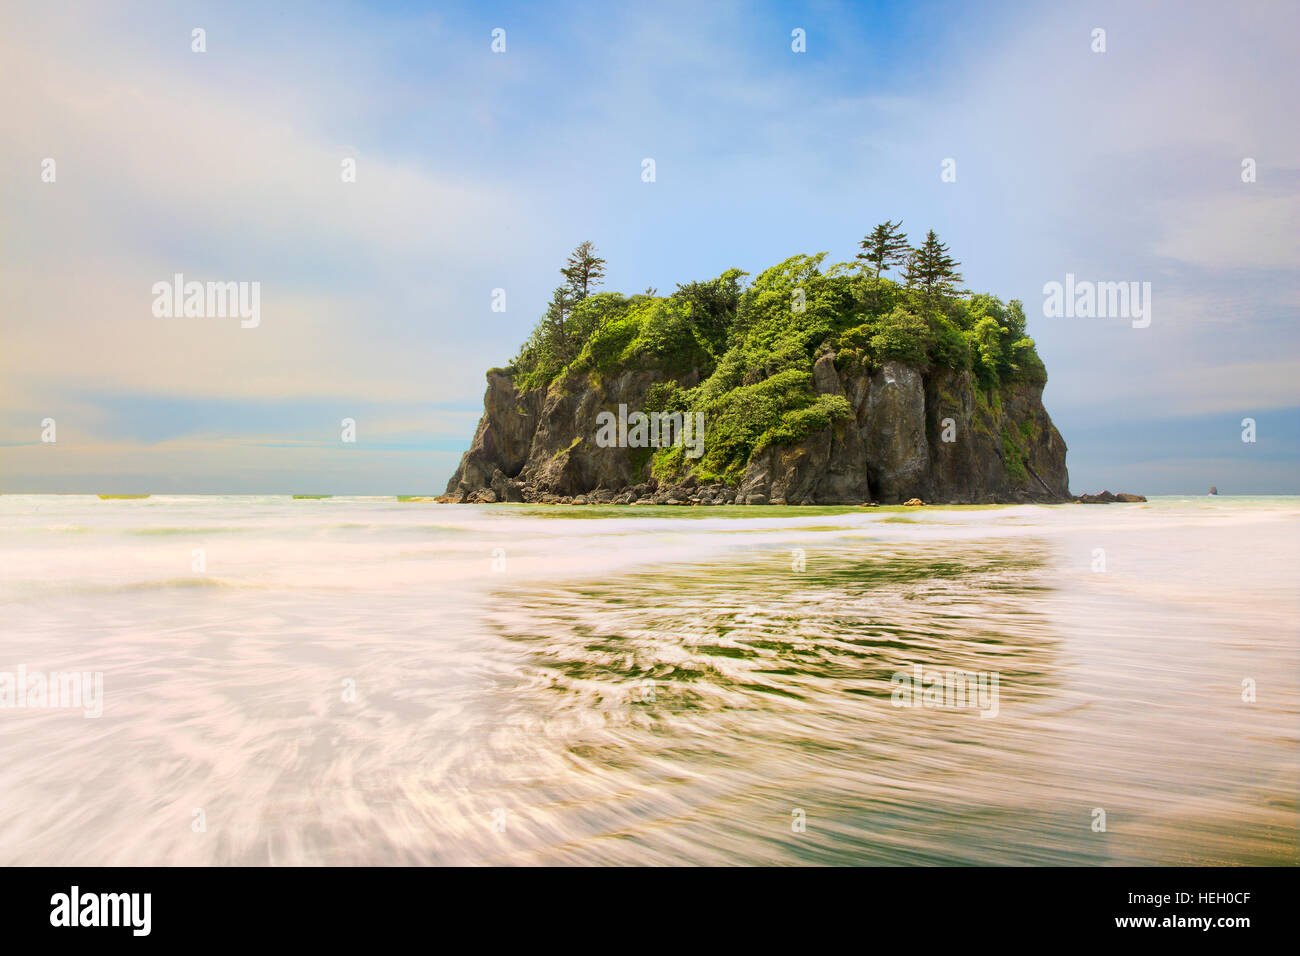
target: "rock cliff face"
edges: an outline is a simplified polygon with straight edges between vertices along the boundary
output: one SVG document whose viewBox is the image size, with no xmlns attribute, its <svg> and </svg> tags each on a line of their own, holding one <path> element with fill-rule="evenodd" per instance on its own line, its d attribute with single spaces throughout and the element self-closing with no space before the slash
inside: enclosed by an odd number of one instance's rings
<svg viewBox="0 0 1300 956">
<path fill-rule="evenodd" d="M 484 413 L 472 443 L 441 500 L 459 502 L 509 501 L 594 503 L 821 504 L 901 503 L 915 497 L 931 503 L 1057 502 L 1069 500 L 1065 444 L 1041 403 L 1042 386 L 1013 381 L 986 393 L 966 370 L 921 369 L 890 360 L 870 369 L 851 362 L 838 369 L 834 353 L 820 354 L 813 367 L 812 386 L 819 394 L 844 396 L 852 413 L 795 444 L 770 446 L 753 454 L 739 484 L 703 484 L 690 473 L 690 458 L 682 474 L 664 482 L 650 476 L 649 449 L 597 446 L 600 412 L 643 408 L 650 386 L 671 380 L 688 389 L 699 381 L 696 373 L 674 379 L 654 370 L 625 370 L 615 377 L 578 373 L 561 376 L 548 387 L 520 392 L 504 370 L 489 371 Z M 707 420 L 703 440 L 710 441 Z"/>
</svg>

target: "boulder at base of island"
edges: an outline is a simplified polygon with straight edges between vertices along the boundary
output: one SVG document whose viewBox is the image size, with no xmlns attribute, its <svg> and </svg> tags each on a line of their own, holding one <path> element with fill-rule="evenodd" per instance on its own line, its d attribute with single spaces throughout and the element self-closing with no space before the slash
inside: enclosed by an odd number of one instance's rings
<svg viewBox="0 0 1300 956">
<path fill-rule="evenodd" d="M 1077 497 L 1074 503 L 1093 504 L 1126 503 L 1147 502 L 1146 496 L 1127 493 L 1112 494 L 1107 489 L 1099 494 L 1094 495 L 1084 494 Z"/>
</svg>

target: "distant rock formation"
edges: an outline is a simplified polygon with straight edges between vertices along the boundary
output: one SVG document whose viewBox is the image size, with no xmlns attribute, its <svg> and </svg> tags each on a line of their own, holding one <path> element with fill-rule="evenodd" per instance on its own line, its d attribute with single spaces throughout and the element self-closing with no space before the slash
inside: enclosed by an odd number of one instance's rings
<svg viewBox="0 0 1300 956">
<path fill-rule="evenodd" d="M 1098 504 L 1144 502 L 1148 501 L 1145 496 L 1126 493 L 1112 494 L 1107 489 L 1099 494 L 1094 495 L 1084 494 L 1077 497 L 1074 503 L 1093 504 Z"/>
<path fill-rule="evenodd" d="M 1216 486 L 1212 485 L 1208 493 L 1210 495 L 1217 495 L 1219 494 L 1218 490 Z"/>
</svg>

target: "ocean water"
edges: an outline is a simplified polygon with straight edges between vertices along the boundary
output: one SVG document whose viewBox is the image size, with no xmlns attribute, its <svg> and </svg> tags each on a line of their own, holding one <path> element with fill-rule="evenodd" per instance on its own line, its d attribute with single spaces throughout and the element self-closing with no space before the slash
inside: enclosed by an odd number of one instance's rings
<svg viewBox="0 0 1300 956">
<path fill-rule="evenodd" d="M 1295 864 L 1300 776 L 1300 498 L 1160 498 L 1143 505 L 895 509 L 456 506 L 373 498 L 155 497 L 141 500 L 0 496 L 0 674 L 74 672 L 102 675 L 102 715 L 88 718 L 86 705 L 0 707 L 0 864 Z M 981 674 L 984 700 L 914 700 L 902 691 L 919 666 L 921 675 Z"/>
</svg>

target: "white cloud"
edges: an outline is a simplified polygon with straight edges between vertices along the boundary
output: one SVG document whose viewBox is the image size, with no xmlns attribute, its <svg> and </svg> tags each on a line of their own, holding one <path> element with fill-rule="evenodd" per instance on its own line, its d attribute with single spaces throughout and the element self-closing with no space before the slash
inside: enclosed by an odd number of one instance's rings
<svg viewBox="0 0 1300 956">
<path fill-rule="evenodd" d="M 5 350 L 0 357 L 8 390 L 87 390 L 256 398 L 343 395 L 373 399 L 446 401 L 482 387 L 484 325 L 465 318 L 486 314 L 491 290 L 511 277 L 501 252 L 528 242 L 534 230 L 526 207 L 499 188 L 373 152 L 362 155 L 356 184 L 341 183 L 339 149 L 327 134 L 295 126 L 266 104 L 213 85 L 201 70 L 169 70 L 146 60 L 116 61 L 111 73 L 102 66 L 113 38 L 69 29 L 55 45 L 20 33 L 0 32 L 0 60 L 6 64 L 0 155 L 11 184 L 11 212 L 24 241 L 0 268 Z M 190 278 L 261 282 L 263 325 L 248 331 L 220 319 L 160 320 L 150 316 L 151 285 L 180 271 Z M 56 184 L 39 182 L 39 160 L 51 153 L 59 164 Z M 328 90 L 287 77 L 303 96 L 328 96 Z M 500 225 L 508 220 L 513 228 L 503 244 Z"/>
<path fill-rule="evenodd" d="M 1228 269 L 1295 269 L 1300 263 L 1296 258 L 1300 248 L 1300 192 L 1285 194 L 1253 184 L 1238 183 L 1235 195 L 1204 199 L 1195 203 L 1184 201 L 1163 203 L 1160 212 L 1166 235 L 1153 246 L 1156 253 L 1212 271 Z"/>
</svg>

